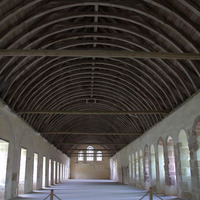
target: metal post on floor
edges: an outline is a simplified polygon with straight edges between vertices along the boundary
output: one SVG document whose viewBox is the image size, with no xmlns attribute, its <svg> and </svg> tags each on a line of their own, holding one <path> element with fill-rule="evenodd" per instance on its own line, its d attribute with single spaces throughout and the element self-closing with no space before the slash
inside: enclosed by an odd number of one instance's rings
<svg viewBox="0 0 200 200">
<path fill-rule="evenodd" d="M 50 198 L 50 200 L 53 200 L 54 193 L 53 195 L 54 192 L 53 189 L 51 189 Z"/>
<path fill-rule="evenodd" d="M 142 200 L 145 196 L 149 195 L 149 200 L 153 200 L 153 195 L 154 195 L 160 199 L 160 200 L 164 200 L 162 198 L 157 195 L 158 194 L 153 193 L 153 189 L 154 188 L 150 187 L 148 192 L 144 194 L 144 196 L 138 200 Z"/>
<path fill-rule="evenodd" d="M 59 197 L 54 194 L 54 190 L 52 188 L 51 191 L 49 195 L 44 199 L 42 200 L 48 200 L 46 199 L 50 197 L 50 200 L 53 200 L 54 196 L 55 197 L 60 200 L 61 200 Z"/>
<path fill-rule="evenodd" d="M 149 189 L 149 200 L 153 200 L 153 190 L 151 186 Z"/>
</svg>

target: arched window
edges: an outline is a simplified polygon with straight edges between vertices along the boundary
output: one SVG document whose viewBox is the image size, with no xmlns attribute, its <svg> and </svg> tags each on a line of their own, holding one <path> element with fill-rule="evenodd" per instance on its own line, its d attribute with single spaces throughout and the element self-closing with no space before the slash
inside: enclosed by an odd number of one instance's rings
<svg viewBox="0 0 200 200">
<path fill-rule="evenodd" d="M 149 177 L 149 153 L 148 146 L 146 146 L 145 149 L 144 155 L 144 159 L 145 165 L 144 163 L 145 173 L 145 177 L 144 175 L 146 185 L 148 189 Z"/>
<path fill-rule="evenodd" d="M 142 150 L 140 150 L 139 157 L 139 167 L 140 171 L 139 169 L 140 178 L 140 182 L 143 183 L 144 179 L 144 172 L 143 159 L 143 155 Z"/>
<path fill-rule="evenodd" d="M 181 130 L 179 134 L 179 150 L 180 154 L 179 155 L 180 157 L 181 171 L 182 184 L 185 184 L 188 188 L 188 190 L 191 185 L 191 179 L 190 162 L 190 153 L 188 143 L 186 132 L 183 130 Z"/>
<path fill-rule="evenodd" d="M 173 141 L 172 137 L 169 136 L 167 141 L 168 151 L 168 155 L 169 163 L 168 161 L 169 175 L 169 185 L 175 185 L 176 183 L 176 172 L 175 161 L 174 148 Z"/>
<path fill-rule="evenodd" d="M 153 145 L 151 145 L 151 173 L 152 183 L 155 184 L 156 178 L 156 161 L 155 158 L 156 160 L 155 155 L 155 149 Z"/>
<path fill-rule="evenodd" d="M 7 165 L 8 155 L 9 143 L 3 140 L 0 140 L 0 173 L 1 171 L 0 176 L 0 198 L 2 197 L 3 200 L 5 189 L 6 177 L 6 173 Z"/>
<path fill-rule="evenodd" d="M 101 151 L 97 151 L 97 158 L 96 156 L 97 161 L 102 161 L 102 152 Z"/>
<path fill-rule="evenodd" d="M 131 155 L 129 155 L 129 176 L 131 179 L 131 170 L 132 172 L 131 165 Z"/>
<path fill-rule="evenodd" d="M 79 151 L 78 156 L 78 161 L 83 161 L 84 160 L 83 151 Z"/>
<path fill-rule="evenodd" d="M 139 182 L 139 166 L 138 153 L 136 152 L 135 158 L 136 168 L 135 166 L 136 170 L 136 181 Z"/>
<path fill-rule="evenodd" d="M 132 155 L 132 176 L 134 180 L 135 178 L 135 158 L 133 153 Z"/>
<path fill-rule="evenodd" d="M 88 146 L 87 149 L 87 161 L 94 161 L 94 148 L 92 146 Z"/>
<path fill-rule="evenodd" d="M 159 180 L 160 186 L 159 190 L 161 193 L 165 193 L 165 166 L 164 155 L 164 151 L 163 142 L 161 141 L 159 141 L 158 146 L 158 163 L 159 169 L 158 167 L 159 171 Z"/>
</svg>

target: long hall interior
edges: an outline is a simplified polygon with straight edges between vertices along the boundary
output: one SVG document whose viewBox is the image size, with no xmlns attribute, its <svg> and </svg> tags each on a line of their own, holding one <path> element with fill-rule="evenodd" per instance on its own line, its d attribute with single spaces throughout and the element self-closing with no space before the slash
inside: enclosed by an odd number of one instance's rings
<svg viewBox="0 0 200 200">
<path fill-rule="evenodd" d="M 200 200 L 200 0 L 194 0 L 10 0 L 0 0 L 0 200 L 41 198 L 45 196 L 54 187 L 57 196 L 67 194 L 60 199 L 70 198 L 82 200 L 91 198 L 95 200 L 102 199 L 140 199 L 143 193 L 150 191 L 166 200 L 171 199 Z M 77 187 L 82 191 L 89 191 L 80 195 L 75 192 Z"/>
</svg>

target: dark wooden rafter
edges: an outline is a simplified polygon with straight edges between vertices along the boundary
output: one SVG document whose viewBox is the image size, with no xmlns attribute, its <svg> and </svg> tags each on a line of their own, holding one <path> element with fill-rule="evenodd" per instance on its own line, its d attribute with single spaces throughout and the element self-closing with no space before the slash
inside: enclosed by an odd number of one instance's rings
<svg viewBox="0 0 200 200">
<path fill-rule="evenodd" d="M 109 155 L 111 156 L 108 156 L 104 155 L 106 156 L 102 155 L 103 158 L 111 158 L 111 157 L 115 155 L 113 154 Z M 78 157 L 78 155 L 75 155 L 67 154 L 70 158 L 75 157 L 79 158 Z M 86 156 L 83 157 L 92 157 L 90 156 L 84 155 Z"/>
<path fill-rule="evenodd" d="M 60 143 L 56 143 L 59 145 L 114 145 L 115 146 L 122 145 L 123 146 L 128 144 L 126 143 L 100 143 L 102 142 L 98 143 L 83 143 L 69 142 L 64 142 Z"/>
<path fill-rule="evenodd" d="M 81 154 L 85 155 L 90 154 L 91 155 L 92 153 L 95 157 L 96 155 L 96 153 L 95 152 L 91 153 L 81 152 Z M 69 153 L 67 154 L 74 155 L 79 155 L 80 153 Z M 109 154 L 109 155 L 114 153 L 104 153 L 102 154 L 104 155 L 108 155 Z"/>
<path fill-rule="evenodd" d="M 123 132 L 125 133 L 120 132 L 122 133 L 110 132 L 104 133 L 100 133 L 94 132 L 96 133 L 80 132 L 67 132 L 51 131 L 41 131 L 43 132 L 39 132 L 43 135 L 49 134 L 53 135 L 51 134 L 55 135 L 53 134 L 62 135 L 88 135 L 92 136 L 99 135 L 122 135 L 129 136 L 127 135 L 134 136 L 139 136 L 143 133 L 142 132 L 138 133 L 140 132 L 134 132 L 130 133 L 132 132 L 127 133 Z"/>
<path fill-rule="evenodd" d="M 72 148 L 78 148 L 81 142 L 94 141 L 90 144 L 102 144 L 106 149 L 113 148 L 114 143 L 119 145 L 115 152 L 138 137 L 148 129 L 161 120 L 200 88 L 200 72 L 199 68 L 200 52 L 199 40 L 200 36 L 200 30 L 198 24 L 200 13 L 198 4 L 187 0 L 179 1 L 179 5 L 175 2 L 169 0 L 163 1 L 150 0 L 114 1 L 98 0 L 83 1 L 79 0 L 75 1 L 26 1 L 21 4 L 21 0 L 8 0 L 0 4 L 2 10 L 0 24 L 2 28 L 0 32 L 0 96 L 8 105 L 37 130 L 49 141 L 61 149 L 68 151 Z"/>
<path fill-rule="evenodd" d="M 120 51 L 115 51 L 95 50 L 45 50 L 2 50 L 1 48 L 0 52 L 0 56 L 43 56 L 54 57 L 87 57 L 108 58 L 151 58 L 168 59 L 172 59 L 191 60 L 200 60 L 200 53 L 178 53 L 158 52 L 140 52 Z"/>
<path fill-rule="evenodd" d="M 42 111 L 36 110 L 26 110 L 22 111 L 18 110 L 20 111 L 15 111 L 19 114 L 52 114 L 75 115 L 131 115 L 148 114 L 169 114 L 170 111 L 168 110 L 150 110 L 144 111 L 146 110 L 140 111 L 73 111 L 55 110 L 40 110 Z"/>
<path fill-rule="evenodd" d="M 87 149 L 74 149 L 62 148 L 62 150 L 67 151 L 87 151 Z M 115 152 L 119 150 L 116 149 L 94 149 L 94 152 L 101 151 L 115 151 Z"/>
</svg>

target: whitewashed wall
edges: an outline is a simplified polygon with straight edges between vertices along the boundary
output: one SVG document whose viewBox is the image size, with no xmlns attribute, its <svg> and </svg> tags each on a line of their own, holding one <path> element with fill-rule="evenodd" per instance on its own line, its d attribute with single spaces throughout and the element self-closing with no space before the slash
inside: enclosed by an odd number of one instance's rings
<svg viewBox="0 0 200 200">
<path fill-rule="evenodd" d="M 112 178 L 123 183 L 133 185 L 141 188 L 145 188 L 145 182 L 138 183 L 133 177 L 129 177 L 128 173 L 129 159 L 129 155 L 131 155 L 142 150 L 143 155 L 144 157 L 144 153 L 145 145 L 149 145 L 148 146 L 149 153 L 152 143 L 155 147 L 156 159 L 156 164 L 158 167 L 158 141 L 160 140 L 164 142 L 164 149 L 165 157 L 167 154 L 167 140 L 168 136 L 172 136 L 175 150 L 176 168 L 176 174 L 177 182 L 176 186 L 165 185 L 165 194 L 172 195 L 176 193 L 179 197 L 184 197 L 184 199 L 193 199 L 200 200 L 200 182 L 199 178 L 200 176 L 198 168 L 200 169 L 200 161 L 195 158 L 199 156 L 197 153 L 200 149 L 199 132 L 198 135 L 195 131 L 195 126 L 200 120 L 200 91 L 191 98 L 164 119 L 159 123 L 155 125 L 149 130 L 144 133 L 141 137 L 134 141 L 124 148 L 114 156 L 111 160 L 111 166 L 113 161 L 117 161 L 117 174 L 113 174 L 113 170 L 111 173 L 113 177 Z M 191 185 L 185 186 L 181 181 L 181 175 L 179 149 L 179 134 L 182 129 L 186 132 L 189 145 L 190 154 L 191 176 Z M 156 173 L 157 177 L 156 181 L 155 190 L 159 193 L 159 169 L 157 166 L 157 171 Z M 150 159 L 150 152 L 149 155 L 149 162 L 151 162 Z M 167 165 L 167 160 L 165 160 L 165 165 Z M 150 181 L 150 187 L 152 184 Z"/>
<path fill-rule="evenodd" d="M 25 180 L 25 193 L 31 192 L 33 185 L 33 158 L 34 153 L 38 153 L 39 157 L 38 170 L 38 180 L 37 187 L 38 189 L 42 188 L 42 159 L 44 155 L 47 159 L 47 161 L 46 168 L 47 166 L 46 177 L 46 184 L 48 181 L 49 158 L 53 161 L 59 162 L 66 165 L 66 170 L 67 168 L 69 172 L 69 158 L 60 151 L 58 150 L 52 145 L 45 140 L 40 134 L 35 131 L 26 123 L 19 117 L 15 113 L 11 112 L 7 106 L 1 101 L 0 104 L 0 139 L 5 140 L 9 143 L 8 161 L 7 168 L 6 180 L 5 195 L 5 199 L 9 199 L 17 196 L 17 189 L 18 185 L 19 173 L 20 158 L 21 148 L 27 149 L 26 175 Z"/>
</svg>

